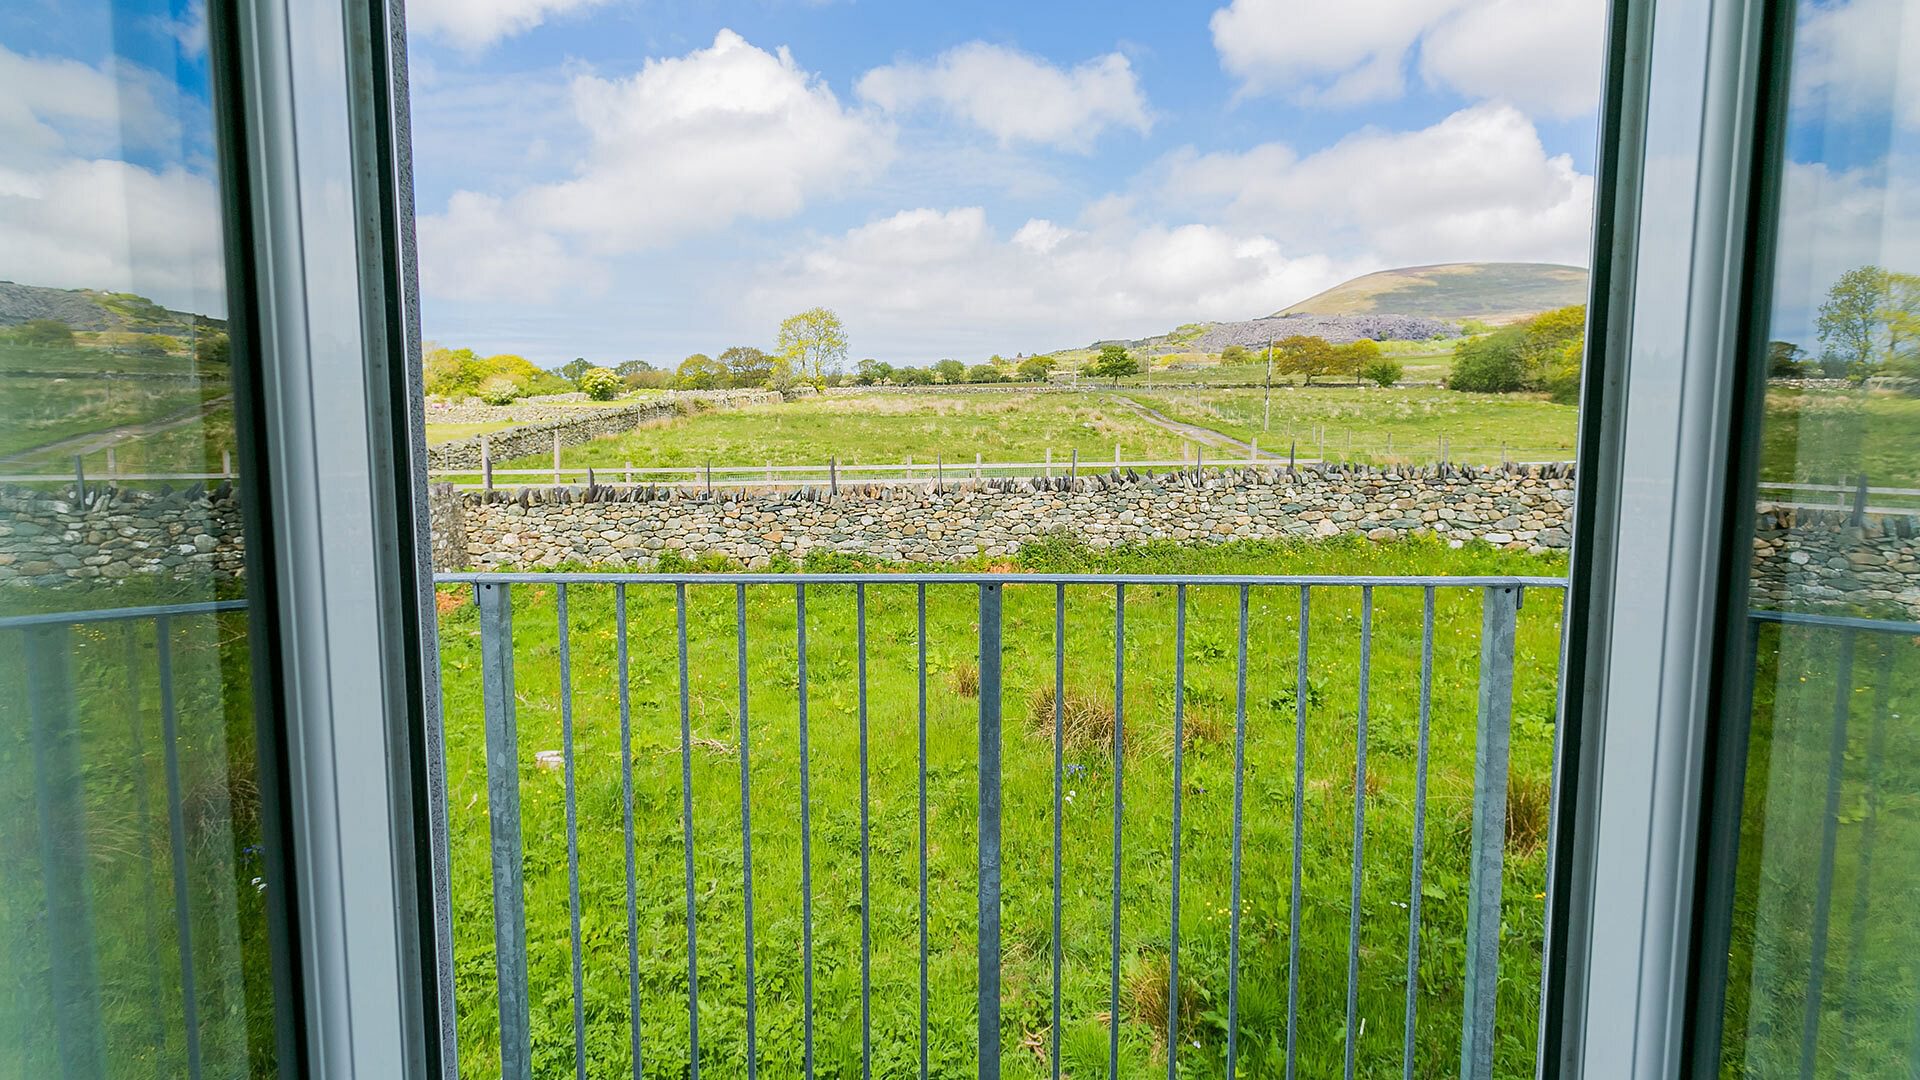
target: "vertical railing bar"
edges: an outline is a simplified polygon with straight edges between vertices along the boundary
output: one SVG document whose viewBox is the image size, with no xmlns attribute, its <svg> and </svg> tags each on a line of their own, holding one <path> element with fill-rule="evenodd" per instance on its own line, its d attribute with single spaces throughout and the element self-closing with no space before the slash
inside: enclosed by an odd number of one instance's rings
<svg viewBox="0 0 1920 1080">
<path fill-rule="evenodd" d="M 583 946 L 581 928 L 577 810 L 568 609 L 568 586 L 563 582 L 557 586 L 558 636 L 564 778 L 565 818 L 572 964 L 574 1037 L 577 1080 L 587 1080 L 584 1013 Z"/>
<path fill-rule="evenodd" d="M 1230 908 L 1226 1058 L 1226 1076 L 1233 1077 L 1237 1071 L 1240 937 L 1243 852 L 1246 698 L 1250 586 L 1242 585 L 1239 590 L 1238 633 L 1236 660 L 1235 734 L 1231 852 Z"/>
<path fill-rule="evenodd" d="M 1124 604 L 1125 585 L 1115 584 L 1115 599 L 1113 775 L 1112 901 L 1111 906 L 1111 965 L 1109 1019 L 1109 1080 L 1117 1080 L 1118 1073 L 1120 1012 L 1119 1006 L 1121 950 L 1122 880 L 1122 850 L 1124 791 L 1124 658 L 1125 636 Z"/>
<path fill-rule="evenodd" d="M 1462 1043 L 1460 1075 L 1464 1080 L 1487 1080 L 1492 1076 L 1497 994 L 1508 770 L 1516 626 L 1521 591 L 1513 585 L 1484 588 L 1476 735 L 1465 974 L 1462 1001 Z"/>
<path fill-rule="evenodd" d="M 757 1004 L 751 836 L 750 774 L 746 614 L 745 609 L 745 583 L 736 583 L 736 641 L 742 841 L 744 958 L 747 1074 L 750 1080 L 757 1075 Z"/>
<path fill-rule="evenodd" d="M 1178 1069 L 1180 979 L 1179 962 L 1181 899 L 1182 810 L 1184 751 L 1184 668 L 1186 636 L 1186 585 L 1180 584 L 1175 587 L 1176 615 L 1172 817 L 1171 834 L 1171 864 L 1167 1049 L 1168 1080 L 1176 1080 Z"/>
<path fill-rule="evenodd" d="M 183 787 L 179 754 L 179 735 L 177 705 L 174 691 L 170 617 L 156 616 L 156 655 L 167 797 L 176 929 L 179 943 L 184 1032 L 189 1075 L 196 1080 L 202 1075 L 202 1062 L 187 861 Z"/>
<path fill-rule="evenodd" d="M 1052 906 L 1051 1067 L 1053 1080 L 1061 1079 L 1060 1028 L 1063 955 L 1062 922 L 1063 761 L 1064 757 L 1065 583 L 1057 583 L 1055 600 L 1055 675 L 1053 733 L 1053 783 Z"/>
<path fill-rule="evenodd" d="M 642 1080 L 642 1040 L 638 968 L 636 865 L 631 725 L 630 680 L 626 584 L 615 586 L 615 610 L 620 720 L 620 754 L 622 781 L 623 833 L 625 848 L 630 1035 L 633 1080 Z"/>
<path fill-rule="evenodd" d="M 803 1008 L 803 1073 L 806 1080 L 812 1080 L 814 1073 L 814 984 L 811 851 L 809 690 L 806 612 L 806 584 L 797 582 L 795 589 L 797 636 L 797 684 L 802 912 Z"/>
<path fill-rule="evenodd" d="M 1877 836 L 1877 821 L 1883 773 L 1889 696 L 1893 691 L 1891 674 L 1893 655 L 1890 651 L 1883 651 L 1876 669 L 1874 714 L 1865 761 L 1867 768 L 1864 815 L 1860 827 L 1858 869 L 1855 884 L 1855 900 L 1849 922 L 1850 940 L 1846 964 L 1847 980 L 1843 998 L 1842 1029 L 1850 1034 L 1854 1032 L 1859 996 L 1859 978 L 1871 897 L 1872 865 Z"/>
<path fill-rule="evenodd" d="M 511 585 L 484 583 L 475 586 L 481 639 L 483 707 L 486 733 L 490 852 L 493 879 L 496 981 L 502 1076 L 505 1080 L 532 1080 L 532 1065 L 525 918 L 525 878 L 520 815 L 520 765 L 515 702 L 512 637 Z"/>
<path fill-rule="evenodd" d="M 1429 757 L 1435 609 L 1435 589 L 1428 585 L 1424 590 L 1420 695 L 1419 704 L 1409 918 L 1406 1003 L 1404 1029 L 1403 1072 L 1405 1080 L 1414 1080 L 1415 1060 L 1425 822 Z"/>
<path fill-rule="evenodd" d="M 1353 844 L 1347 977 L 1344 1074 L 1347 1080 L 1353 1080 L 1356 1070 L 1359 974 L 1359 937 L 1361 928 L 1364 857 L 1367 746 L 1373 599 L 1371 586 L 1362 586 L 1361 640 L 1359 658 L 1359 682 L 1357 704 Z"/>
<path fill-rule="evenodd" d="M 1303 807 L 1305 778 L 1305 721 L 1310 692 L 1308 667 L 1309 649 L 1310 587 L 1303 585 L 1299 591 L 1297 662 L 1295 693 L 1296 702 L 1293 793 L 1292 802 L 1291 883 L 1289 914 L 1289 941 L 1286 1080 L 1295 1080 L 1297 1046 L 1302 884 Z"/>
<path fill-rule="evenodd" d="M 45 903 L 58 916 L 47 920 L 49 995 L 61 1076 L 83 1079 L 105 1077 L 106 1052 L 103 1044 L 96 943 L 89 897 L 82 769 L 76 754 L 78 735 L 73 697 L 70 625 L 58 624 L 31 629 L 25 632 L 24 681 L 28 699 L 33 784 Z M 178 912 L 184 912 L 182 845 L 177 832 L 173 845 Z M 183 968 L 191 974 L 190 955 L 182 948 Z M 170 787 L 170 810 L 179 804 Z"/>
<path fill-rule="evenodd" d="M 924 1080 L 928 1077 L 929 993 L 928 962 L 928 882 L 927 751 L 927 690 L 926 586 L 923 581 L 916 586 L 917 696 L 918 700 L 917 763 L 919 845 L 918 851 L 919 891 L 918 929 L 919 935 L 919 1019 L 918 1042 L 920 1079 Z"/>
<path fill-rule="evenodd" d="M 978 698 L 979 702 L 978 833 L 979 851 L 977 937 L 979 957 L 977 1007 L 980 1080 L 998 1080 L 1000 1074 L 1001 1032 L 1000 962 L 1001 954 L 1001 861 L 1002 771 L 1001 767 L 1002 695 L 1002 585 L 989 582 L 980 585 Z"/>
<path fill-rule="evenodd" d="M 149 835 L 154 826 L 151 810 L 149 770 L 146 766 L 146 747 L 140 684 L 141 665 L 138 660 L 137 623 L 129 622 L 124 629 L 126 688 L 125 706 L 129 714 L 129 762 L 132 767 L 136 817 L 143 835 Z M 153 1000 L 151 1043 L 156 1052 L 163 1052 L 168 1042 L 165 1027 L 160 1015 L 160 1003 L 165 1000 L 165 984 L 160 965 L 156 962 L 145 965 L 151 977 L 149 991 Z M 143 844 L 142 875 L 147 896 L 159 896 L 159 890 L 148 845 Z M 145 904 L 144 919 L 149 940 L 157 944 L 162 938 L 158 905 Z"/>
<path fill-rule="evenodd" d="M 1855 656 L 1856 630 L 1842 629 L 1836 666 L 1832 729 L 1822 821 L 1822 830 L 1808 970 L 1808 983 L 1804 1001 L 1799 1075 L 1804 1079 L 1814 1076 L 1823 998 L 1834 874 L 1837 850 L 1839 804 L 1848 737 Z"/>
<path fill-rule="evenodd" d="M 698 1080 L 699 1072 L 698 976 L 696 926 L 694 837 L 692 791 L 690 701 L 687 618 L 687 589 L 684 583 L 675 585 L 682 769 L 682 808 L 688 986 L 689 1080 Z"/>
<path fill-rule="evenodd" d="M 865 583 L 855 585 L 860 820 L 861 898 L 861 1018 L 862 1076 L 870 1080 L 872 1051 L 871 1034 L 871 945 L 869 740 Z"/>
</svg>

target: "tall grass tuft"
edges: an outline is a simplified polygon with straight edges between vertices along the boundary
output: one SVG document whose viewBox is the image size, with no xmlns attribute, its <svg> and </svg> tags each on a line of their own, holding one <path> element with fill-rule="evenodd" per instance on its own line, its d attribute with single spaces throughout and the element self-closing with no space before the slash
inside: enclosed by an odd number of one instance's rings
<svg viewBox="0 0 1920 1080">
<path fill-rule="evenodd" d="M 1048 684 L 1033 694 L 1029 710 L 1029 729 L 1050 741 L 1053 737 L 1056 711 L 1062 713 L 1062 740 L 1067 749 L 1110 751 L 1114 742 L 1115 714 L 1111 703 L 1098 696 L 1072 686 L 1067 686 L 1063 709 L 1056 710 L 1055 688 Z"/>
<path fill-rule="evenodd" d="M 1509 774 L 1505 836 L 1508 853 L 1529 857 L 1539 852 L 1546 842 L 1551 808 L 1551 776 L 1544 774 L 1534 774 L 1515 771 Z"/>
</svg>

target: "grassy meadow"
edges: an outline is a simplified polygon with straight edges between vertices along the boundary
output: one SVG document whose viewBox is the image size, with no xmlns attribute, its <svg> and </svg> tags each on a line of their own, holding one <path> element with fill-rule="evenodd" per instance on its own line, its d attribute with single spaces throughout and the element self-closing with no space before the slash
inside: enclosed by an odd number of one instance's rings
<svg viewBox="0 0 1920 1080">
<path fill-rule="evenodd" d="M 1863 469 L 1874 487 L 1920 487 L 1920 446 L 1911 434 L 1920 427 L 1920 399 L 1887 391 L 1775 388 L 1768 392 L 1766 422 L 1762 429 L 1762 480 L 1848 482 Z"/>
<path fill-rule="evenodd" d="M 229 383 L 224 365 L 197 369 L 193 358 L 124 356 L 86 348 L 47 348 L 0 344 L 0 410 L 10 419 L 0 436 L 0 456 L 26 455 L 5 469 L 10 472 L 41 469 L 71 473 L 73 451 L 61 449 L 34 456 L 30 451 L 69 438 L 191 414 L 195 407 L 226 392 Z M 206 447 L 196 456 L 177 439 L 167 441 L 162 433 L 116 446 L 117 463 L 123 469 L 147 466 L 199 470 Z M 105 469 L 104 449 L 85 455 L 90 472 Z M 202 427 L 191 420 L 185 425 L 199 445 Z M 155 439 L 157 446 L 141 445 Z"/>
<path fill-rule="evenodd" d="M 1192 587 L 1188 599 L 1179 1056 L 1191 1076 L 1221 1076 L 1226 1021 L 1237 589 Z M 807 597 L 816 1049 L 819 1076 L 859 1076 L 860 811 L 854 589 L 812 586 Z M 1004 629 L 1004 1051 L 1008 1076 L 1043 1077 L 1049 1042 L 1053 588 L 1008 585 Z M 760 1064 L 768 1075 L 798 1075 L 802 1037 L 797 628 L 790 587 L 747 588 L 748 720 Z M 977 590 L 969 586 L 927 588 L 931 1075 L 972 1076 L 974 1067 Z M 1141 586 L 1126 590 L 1121 1034 L 1123 1076 L 1165 1070 L 1172 779 L 1173 589 Z M 874 1075 L 910 1075 L 917 1055 L 917 643 L 912 586 L 870 585 L 867 594 Z M 678 694 L 671 587 L 628 587 L 641 1040 L 647 1076 L 682 1076 L 688 1056 Z M 1318 589 L 1312 599 L 1299 1020 L 1301 1075 L 1337 1074 L 1342 1058 L 1354 797 L 1359 590 Z M 1286 1007 L 1298 590 L 1272 587 L 1251 593 L 1247 702 L 1241 998 L 1242 1076 L 1281 1076 Z M 696 585 L 687 590 L 702 1068 L 721 1076 L 745 1072 L 740 775 L 734 588 Z M 1068 1076 L 1104 1074 L 1109 990 L 1114 618 L 1112 590 L 1072 588 L 1067 603 L 1068 739 L 1065 763 L 1062 1050 Z M 1421 615 L 1419 591 L 1381 589 L 1375 594 L 1362 909 L 1359 1054 L 1362 1075 L 1398 1074 L 1402 1048 Z M 618 680 L 612 588 L 576 586 L 568 591 L 590 1076 L 630 1071 Z M 1416 1075 L 1443 1076 L 1457 1068 L 1480 611 L 1473 589 L 1438 593 Z M 512 597 L 535 1075 L 571 1074 L 573 1046 L 563 775 L 535 758 L 561 746 L 557 608 L 552 587 L 516 586 Z M 443 587 L 440 599 L 462 1075 L 494 1076 L 498 1058 L 479 630 L 469 588 Z M 1536 591 L 1523 607 L 1518 648 L 1497 1056 L 1499 1076 L 1532 1075 L 1559 608 L 1557 592 Z M 1563 563 L 1479 547 L 1239 544 L 1200 551 L 1161 546 L 1097 555 L 1047 544 L 1020 557 L 1018 569 L 1184 572 L 1563 573 Z"/>
<path fill-rule="evenodd" d="M 1483 464 L 1500 462 L 1503 446 L 1511 460 L 1572 460 L 1577 429 L 1577 407 L 1558 405 L 1534 395 L 1476 395 L 1435 389 L 1303 388 L 1274 387 L 1271 422 L 1263 425 L 1264 389 L 1130 391 L 1127 396 L 1173 419 L 1203 426 L 1244 441 L 1258 439 L 1264 449 L 1281 454 L 1296 440 L 1299 457 L 1310 458 L 1321 454 L 1320 431 L 1325 431 L 1324 453 L 1327 459 L 1380 463 L 1401 461 L 1430 462 L 1437 456 L 1439 438 L 1446 437 L 1451 461 Z"/>
<path fill-rule="evenodd" d="M 693 467 L 710 462 L 721 465 L 824 465 L 830 456 L 845 464 L 880 464 L 906 460 L 930 464 L 937 456 L 957 468 L 982 454 L 987 461 L 1039 461 L 1049 447 L 1063 464 L 1077 447 L 1083 462 L 1111 461 L 1117 442 L 1127 458 L 1179 458 L 1183 440 L 1102 394 L 986 392 L 830 395 L 738 409 L 702 411 L 562 450 L 563 466 L 616 470 L 629 461 L 636 467 Z M 502 468 L 538 468 L 551 465 L 550 453 L 499 463 Z"/>
</svg>

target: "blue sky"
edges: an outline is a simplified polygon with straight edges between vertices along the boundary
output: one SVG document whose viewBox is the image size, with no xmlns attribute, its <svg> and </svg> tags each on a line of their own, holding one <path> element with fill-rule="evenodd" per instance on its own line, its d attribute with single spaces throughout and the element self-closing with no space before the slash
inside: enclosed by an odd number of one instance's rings
<svg viewBox="0 0 1920 1080">
<path fill-rule="evenodd" d="M 425 327 L 432 338 L 551 362 L 575 356 L 672 364 L 690 352 L 770 342 L 782 314 L 823 303 L 843 314 L 855 354 L 908 362 L 1039 350 L 1167 329 L 1184 321 L 1260 316 L 1355 274 L 1395 265 L 1484 258 L 1586 262 L 1601 33 L 1600 0 L 1236 0 L 1229 4 L 991 2 L 960 5 L 837 2 L 641 3 L 621 0 L 415 0 L 410 16 Z"/>
<path fill-rule="evenodd" d="M 557 363 L 575 356 L 672 364 L 691 352 L 771 342 L 782 315 L 819 304 L 841 312 L 857 355 L 907 362 L 1039 350 L 1269 312 L 1347 277 L 1385 267 L 1454 260 L 1531 259 L 1583 264 L 1588 256 L 1602 0 L 1215 0 L 1209 3 L 879 3 L 872 0 L 411 0 L 410 17 L 425 328 L 433 339 Z M 0 7 L 0 280 L 136 291 L 179 309 L 225 312 L 201 0 L 21 0 Z M 1779 336 L 1801 340 L 1827 283 L 1866 261 L 1912 270 L 1920 227 L 1920 23 L 1900 0 L 1810 0 L 1801 9 L 1777 304 Z"/>
</svg>

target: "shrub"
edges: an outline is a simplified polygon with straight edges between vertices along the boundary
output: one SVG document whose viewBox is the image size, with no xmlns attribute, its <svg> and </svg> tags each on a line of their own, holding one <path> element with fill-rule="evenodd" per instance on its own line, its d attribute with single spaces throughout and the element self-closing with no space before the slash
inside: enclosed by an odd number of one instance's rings
<svg viewBox="0 0 1920 1080">
<path fill-rule="evenodd" d="M 1238 364 L 1247 362 L 1249 358 L 1249 353 L 1244 347 L 1237 345 L 1229 345 L 1220 352 L 1220 359 L 1223 364 Z"/>
<path fill-rule="evenodd" d="M 943 359 L 932 365 L 932 374 L 937 381 L 946 384 L 955 384 L 963 381 L 966 374 L 965 366 L 959 361 L 952 359 Z"/>
<path fill-rule="evenodd" d="M 231 344 L 227 334 L 216 332 L 202 332 L 196 336 L 194 343 L 194 354 L 197 362 L 201 364 L 228 364 L 231 359 Z"/>
<path fill-rule="evenodd" d="M 624 385 L 620 377 L 613 371 L 602 367 L 594 367 L 581 374 L 577 381 L 580 388 L 590 399 L 598 401 L 609 401 L 618 396 Z"/>
<path fill-rule="evenodd" d="M 967 383 L 993 383 L 1003 381 L 1001 370 L 991 363 L 982 363 L 967 369 L 966 378 Z"/>
<path fill-rule="evenodd" d="M 1448 384 L 1450 389 L 1480 393 L 1507 393 L 1519 391 L 1525 387 L 1527 371 L 1518 346 L 1521 334 L 1514 328 L 1508 328 L 1481 337 L 1465 340 L 1455 347 L 1454 360 Z"/>
<path fill-rule="evenodd" d="M 522 383 L 512 376 L 503 373 L 487 377 L 477 389 L 477 396 L 486 404 L 499 406 L 508 404 L 525 395 L 526 391 Z"/>
<path fill-rule="evenodd" d="M 1358 373 L 1361 378 L 1374 383 L 1381 387 L 1392 387 L 1403 377 L 1404 370 L 1401 364 L 1387 357 L 1380 357 L 1364 365 Z"/>
<path fill-rule="evenodd" d="M 1033 356 L 1022 361 L 1016 369 L 1019 378 L 1025 381 L 1043 382 L 1049 378 L 1055 361 L 1049 356 Z"/>
<path fill-rule="evenodd" d="M 14 339 L 21 344 L 42 347 L 64 347 L 73 345 L 74 337 L 72 330 L 66 323 L 51 319 L 32 319 L 21 324 L 13 333 Z"/>
</svg>

